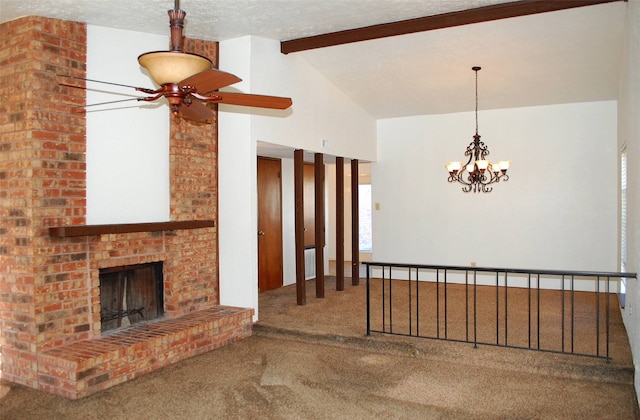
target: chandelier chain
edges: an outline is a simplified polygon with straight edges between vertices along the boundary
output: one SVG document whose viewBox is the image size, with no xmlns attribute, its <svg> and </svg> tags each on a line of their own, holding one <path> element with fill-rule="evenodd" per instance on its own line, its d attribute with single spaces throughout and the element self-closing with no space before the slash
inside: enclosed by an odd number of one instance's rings
<svg viewBox="0 0 640 420">
<path fill-rule="evenodd" d="M 475 73 L 475 134 L 478 135 L 478 70 L 474 69 Z"/>
</svg>

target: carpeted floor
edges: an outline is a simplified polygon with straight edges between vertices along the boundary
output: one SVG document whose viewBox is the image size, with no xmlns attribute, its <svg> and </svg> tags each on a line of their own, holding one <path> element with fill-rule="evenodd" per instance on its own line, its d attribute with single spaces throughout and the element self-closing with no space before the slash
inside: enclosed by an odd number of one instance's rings
<svg viewBox="0 0 640 420">
<path fill-rule="evenodd" d="M 325 299 L 315 299 L 313 281 L 307 284 L 307 306 L 296 306 L 294 285 L 260 294 L 259 322 L 254 326 L 254 336 L 223 348 L 185 361 L 78 401 L 71 401 L 23 387 L 4 383 L 6 394 L 0 401 L 0 419 L 139 419 L 164 418 L 178 419 L 251 418 L 287 419 L 366 418 L 487 419 L 629 419 L 640 418 L 633 382 L 633 368 L 627 342 L 612 343 L 612 361 L 608 364 L 601 359 L 486 346 L 475 349 L 470 344 L 426 339 L 406 338 L 376 334 L 366 337 L 365 287 L 347 285 L 345 291 L 335 292 L 333 278 L 328 278 Z"/>
</svg>

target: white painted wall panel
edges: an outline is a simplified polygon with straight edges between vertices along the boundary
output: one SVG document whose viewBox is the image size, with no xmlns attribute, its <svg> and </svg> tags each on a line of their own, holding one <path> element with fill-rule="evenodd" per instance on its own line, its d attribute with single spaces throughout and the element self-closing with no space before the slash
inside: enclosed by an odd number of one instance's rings
<svg viewBox="0 0 640 420">
<path fill-rule="evenodd" d="M 87 224 L 96 224 L 169 221 L 170 194 L 169 189 L 169 111 L 165 99 L 152 103 L 132 101 L 100 106 L 87 106 Z M 153 83 L 137 62 L 137 57 L 144 52 L 167 49 L 169 37 L 88 25 L 87 78 L 97 80 L 149 88 L 154 88 Z M 133 89 L 87 82 L 87 105 L 142 96 Z"/>
<path fill-rule="evenodd" d="M 619 98 L 619 133 L 618 144 L 621 149 L 626 144 L 628 160 L 628 173 L 627 208 L 628 212 L 627 227 L 627 255 L 628 259 L 627 270 L 631 272 L 640 272 L 640 167 L 636 164 L 640 158 L 640 89 L 640 30 L 640 1 L 629 1 L 626 12 L 625 35 L 625 48 L 621 68 Z M 623 312 L 623 319 L 629 336 L 635 368 L 635 385 L 637 398 L 640 394 L 640 287 L 639 280 L 630 280 L 627 284 L 626 306 Z"/>
<path fill-rule="evenodd" d="M 475 261 L 478 266 L 540 269 L 617 271 L 617 196 L 616 101 L 486 111 L 479 114 L 479 132 L 491 151 L 490 159 L 513 159 L 509 182 L 496 184 L 493 192 L 486 194 L 463 193 L 458 185 L 448 183 L 444 164 L 451 160 L 460 160 L 474 133 L 474 113 L 462 113 L 383 120 L 379 121 L 378 162 L 372 164 L 373 202 L 380 202 L 380 210 L 373 210 L 373 260 L 378 261 L 454 265 L 468 265 Z"/>
<path fill-rule="evenodd" d="M 219 135 L 218 146 L 219 226 L 220 302 L 224 305 L 250 307 L 256 310 L 254 320 L 258 320 L 257 216 L 257 169 L 256 142 L 252 134 L 251 115 L 243 112 L 225 112 L 222 105 L 220 109 L 218 131 Z M 246 73 L 251 63 L 250 38 L 240 38 L 227 42 L 225 49 L 220 51 L 220 60 L 225 62 L 238 73 Z M 250 78 L 241 83 L 242 87 L 249 88 Z M 224 54 L 225 50 L 233 53 Z"/>
<path fill-rule="evenodd" d="M 238 107 L 224 107 L 227 112 L 246 112 L 252 115 L 251 122 L 255 139 L 261 141 L 337 156 L 367 160 L 376 160 L 376 131 L 375 120 L 347 96 L 299 56 L 294 54 L 286 55 L 280 54 L 280 41 L 256 37 L 246 38 L 251 52 L 251 60 L 249 69 L 241 69 L 233 66 L 229 56 L 242 53 L 231 45 L 238 45 L 237 39 L 221 42 L 220 68 L 235 74 L 243 79 L 241 83 L 232 85 L 229 89 L 250 93 L 292 97 L 293 107 L 286 111 L 279 111 L 254 109 L 249 110 Z M 322 148 L 321 139 L 329 140 L 329 147 Z"/>
</svg>

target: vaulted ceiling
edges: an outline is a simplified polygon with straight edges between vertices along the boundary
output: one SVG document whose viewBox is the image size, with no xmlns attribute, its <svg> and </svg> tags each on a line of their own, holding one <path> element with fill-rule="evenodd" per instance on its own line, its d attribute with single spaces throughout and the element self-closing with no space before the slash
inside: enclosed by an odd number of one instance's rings
<svg viewBox="0 0 640 420">
<path fill-rule="evenodd" d="M 484 67 L 479 76 L 481 109 L 500 108 L 588 101 L 612 100 L 617 99 L 626 1 L 608 3 L 427 31 L 292 53 L 304 58 L 376 118 L 468 111 L 474 108 L 473 73 L 470 67 L 477 65 Z M 509 3 L 503 0 L 183 0 L 180 7 L 187 12 L 186 34 L 191 37 L 215 40 L 223 40 L 248 35 L 260 36 L 283 41 L 380 24 Z M 172 0 L 0 0 L 0 20 L 4 22 L 24 15 L 38 15 L 85 22 L 96 25 L 168 35 L 167 10 L 175 7 Z M 570 0 L 534 0 L 541 5 Z"/>
</svg>

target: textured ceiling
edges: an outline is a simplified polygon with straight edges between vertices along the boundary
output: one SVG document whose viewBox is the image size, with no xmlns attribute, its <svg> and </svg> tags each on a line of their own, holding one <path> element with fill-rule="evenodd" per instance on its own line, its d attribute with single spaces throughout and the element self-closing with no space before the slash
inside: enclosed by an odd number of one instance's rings
<svg viewBox="0 0 640 420">
<path fill-rule="evenodd" d="M 472 65 L 480 65 L 484 69 L 479 73 L 480 109 L 500 108 L 588 101 L 612 100 L 617 98 L 626 2 L 606 4 L 489 22 L 295 53 L 303 57 L 376 118 L 468 111 L 474 108 L 473 78 Z M 222 40 L 248 35 L 284 40 L 506 2 L 499 0 L 183 0 L 180 7 L 187 12 L 186 33 L 189 37 Z M 166 11 L 175 5 L 172 0 L 0 0 L 0 20 L 5 21 L 26 15 L 39 15 L 86 22 L 91 24 L 168 35 L 168 19 Z"/>
<path fill-rule="evenodd" d="M 246 35 L 254 35 L 274 39 L 285 40 L 347 29 L 472 8 L 511 1 L 509 0 L 290 0 L 181 0 L 180 7 L 187 12 L 186 31 L 190 37 L 221 41 Z M 168 33 L 168 19 L 166 11 L 174 7 L 174 0 L 0 0 L 0 14 L 3 22 L 27 15 L 38 15 L 86 22 L 96 25 L 160 34 Z"/>
<path fill-rule="evenodd" d="M 475 106 L 473 65 L 482 66 L 479 76 L 480 109 L 490 109 L 592 101 L 617 99 L 624 21 L 624 3 L 607 4 L 527 16 L 338 46 L 298 53 L 377 118 L 470 111 Z"/>
</svg>

